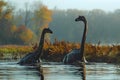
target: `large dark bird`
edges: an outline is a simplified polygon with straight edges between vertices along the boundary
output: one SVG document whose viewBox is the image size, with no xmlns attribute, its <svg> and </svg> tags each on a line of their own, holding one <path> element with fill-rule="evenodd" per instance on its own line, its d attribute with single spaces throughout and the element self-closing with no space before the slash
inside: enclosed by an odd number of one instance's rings
<svg viewBox="0 0 120 80">
<path fill-rule="evenodd" d="M 85 61 L 84 54 L 84 47 L 86 38 L 87 28 L 88 28 L 87 25 L 87 21 L 85 17 L 84 16 L 80 16 L 74 20 L 77 22 L 79 21 L 83 21 L 84 25 L 84 30 L 81 43 L 81 48 L 79 49 L 74 49 L 64 57 L 63 62 L 63 63 L 67 64 L 71 64 L 75 62 L 81 62 Z"/>
<path fill-rule="evenodd" d="M 28 54 L 21 59 L 18 63 L 18 64 L 23 65 L 33 65 L 37 63 L 40 63 L 40 58 L 41 56 L 44 43 L 44 38 L 46 33 L 54 33 L 48 28 L 44 28 L 46 29 L 43 29 L 40 40 L 38 48 L 34 51 Z"/>
</svg>

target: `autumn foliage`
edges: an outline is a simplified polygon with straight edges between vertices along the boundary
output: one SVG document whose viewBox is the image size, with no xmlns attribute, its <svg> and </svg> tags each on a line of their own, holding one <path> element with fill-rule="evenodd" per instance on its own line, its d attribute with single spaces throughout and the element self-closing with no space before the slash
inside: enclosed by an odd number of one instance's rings
<svg viewBox="0 0 120 80">
<path fill-rule="evenodd" d="M 47 8 L 46 6 L 42 5 L 43 6 L 39 5 L 31 14 L 31 10 L 29 10 L 26 8 L 24 12 L 24 10 L 20 10 L 19 13 L 14 13 L 14 9 L 11 5 L 6 2 L 2 0 L 0 2 L 0 45 L 5 45 L 9 44 L 8 45 L 12 44 L 23 45 L 27 45 L 33 42 L 35 42 L 39 41 L 39 38 L 41 34 L 43 28 L 48 27 L 49 23 L 52 19 L 51 17 L 52 15 L 52 11 Z M 32 26 L 32 27 L 29 26 L 33 25 Z"/>
<path fill-rule="evenodd" d="M 102 45 L 98 43 L 99 44 L 95 44 L 87 43 L 85 45 L 85 52 L 84 52 L 86 59 L 90 62 L 107 62 L 111 63 L 112 62 L 116 63 L 120 62 L 120 55 L 119 57 L 120 53 L 120 45 Z M 49 61 L 62 61 L 63 57 L 73 49 L 80 49 L 80 44 L 78 43 L 67 42 L 63 41 L 59 41 L 55 39 L 54 43 L 52 44 L 45 44 L 44 47 L 44 54 L 43 58 Z"/>
<path fill-rule="evenodd" d="M 85 56 L 88 62 L 102 62 L 115 63 L 119 63 L 120 61 L 120 45 L 102 45 L 94 44 L 86 43 L 85 46 Z M 63 41 L 59 41 L 55 39 L 56 40 L 52 43 L 48 42 L 50 41 L 45 41 L 44 47 L 43 51 L 42 60 L 49 61 L 53 61 L 57 62 L 56 61 L 60 62 L 64 59 L 62 58 L 73 49 L 78 48 L 78 49 L 80 48 L 80 44 L 79 43 L 75 43 Z M 36 45 L 27 46 L 23 46 L 11 45 L 1 46 L 0 49 L 0 59 L 6 59 L 4 58 L 9 59 L 7 58 L 12 59 L 19 59 L 23 57 L 25 55 L 32 51 L 37 50 L 33 47 L 37 45 L 35 44 Z"/>
</svg>

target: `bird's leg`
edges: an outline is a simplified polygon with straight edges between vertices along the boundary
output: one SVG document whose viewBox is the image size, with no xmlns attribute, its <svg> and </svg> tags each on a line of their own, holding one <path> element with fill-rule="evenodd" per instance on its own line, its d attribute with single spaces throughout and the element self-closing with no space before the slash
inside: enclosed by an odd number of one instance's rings
<svg viewBox="0 0 120 80">
<path fill-rule="evenodd" d="M 83 57 L 83 62 L 86 63 L 87 63 L 87 61 L 85 57 Z"/>
<path fill-rule="evenodd" d="M 85 62 L 85 60 L 84 55 L 81 60 L 81 62 Z"/>
<path fill-rule="evenodd" d="M 38 62 L 40 62 L 40 59 L 38 59 Z"/>
</svg>

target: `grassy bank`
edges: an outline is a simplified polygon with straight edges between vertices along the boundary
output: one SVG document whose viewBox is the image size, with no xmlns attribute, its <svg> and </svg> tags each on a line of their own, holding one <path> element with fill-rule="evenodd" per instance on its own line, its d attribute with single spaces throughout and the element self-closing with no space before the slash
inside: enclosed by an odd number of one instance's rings
<svg viewBox="0 0 120 80">
<path fill-rule="evenodd" d="M 120 61 L 120 45 L 105 45 L 95 44 L 97 45 L 89 44 L 85 44 L 85 55 L 87 60 L 91 62 L 104 62 L 115 63 L 119 63 Z M 43 53 L 42 59 L 43 58 L 44 60 L 51 61 L 62 61 L 63 57 L 69 52 L 73 49 L 76 48 L 80 48 L 80 44 L 76 43 L 72 43 L 63 41 L 58 41 L 56 40 L 53 44 L 45 42 Z M 25 46 L 11 45 L 8 45 L 4 46 L 0 46 L 0 59 L 7 59 L 11 58 L 12 59 L 16 59 L 21 58 L 28 53 L 34 50 L 32 47 L 33 46 Z"/>
<path fill-rule="evenodd" d="M 12 45 L 3 45 L 5 46 L 0 46 L 0 59 L 16 59 L 21 58 L 25 55 L 33 50 L 32 47 L 28 46 L 24 46 Z"/>
</svg>

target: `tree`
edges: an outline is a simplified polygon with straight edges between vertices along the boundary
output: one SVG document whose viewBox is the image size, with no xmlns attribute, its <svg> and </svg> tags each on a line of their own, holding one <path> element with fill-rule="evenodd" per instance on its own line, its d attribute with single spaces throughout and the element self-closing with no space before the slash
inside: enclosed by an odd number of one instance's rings
<svg viewBox="0 0 120 80">
<path fill-rule="evenodd" d="M 30 29 L 23 25 L 22 25 L 18 27 L 16 31 L 16 41 L 20 42 L 17 44 L 28 44 L 32 39 L 34 35 L 34 34 Z"/>
<path fill-rule="evenodd" d="M 13 8 L 5 2 L 3 1 L 0 1 L 0 44 L 9 44 L 10 40 L 11 40 L 10 38 L 11 38 L 11 32 L 10 29 L 12 25 L 11 19 L 12 19 L 12 11 L 13 11 Z M 9 39 L 10 39 L 10 40 Z"/>
<path fill-rule="evenodd" d="M 2 18 L 3 8 L 4 7 L 8 4 L 7 3 L 1 0 L 0 3 L 0 20 Z"/>
<path fill-rule="evenodd" d="M 39 32 L 40 28 L 48 27 L 49 22 L 52 20 L 52 11 L 47 8 L 46 6 L 41 6 L 43 7 L 39 7 L 36 11 L 35 9 L 35 22 L 36 26 L 35 24 L 36 28 L 36 34 L 38 35 L 40 31 Z"/>
</svg>

